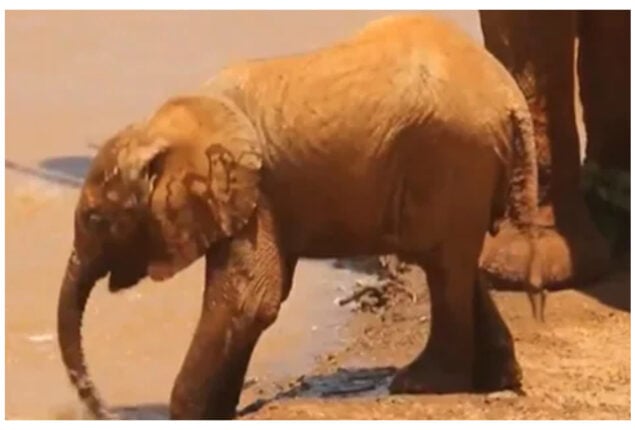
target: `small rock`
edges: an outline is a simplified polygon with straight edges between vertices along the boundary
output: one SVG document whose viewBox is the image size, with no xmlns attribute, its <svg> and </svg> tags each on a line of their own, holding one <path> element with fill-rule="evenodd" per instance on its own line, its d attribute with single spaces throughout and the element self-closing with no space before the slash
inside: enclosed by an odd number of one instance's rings
<svg viewBox="0 0 635 430">
<path fill-rule="evenodd" d="M 142 298 L 142 294 L 140 292 L 136 291 L 130 291 L 128 295 L 127 294 L 127 299 L 130 301 L 134 301 L 139 300 Z"/>
<path fill-rule="evenodd" d="M 511 390 L 503 390 L 505 391 L 500 391 L 489 393 L 491 394 L 486 395 L 486 400 L 499 400 L 514 399 L 519 397 L 519 394 Z"/>
<path fill-rule="evenodd" d="M 248 388 L 254 385 L 259 381 L 257 377 L 250 377 L 252 378 L 248 378 L 244 381 L 243 388 L 244 389 Z"/>
<path fill-rule="evenodd" d="M 55 336 L 51 333 L 42 333 L 44 334 L 40 334 L 27 336 L 27 339 L 32 342 L 36 343 L 49 342 L 53 340 Z"/>
</svg>

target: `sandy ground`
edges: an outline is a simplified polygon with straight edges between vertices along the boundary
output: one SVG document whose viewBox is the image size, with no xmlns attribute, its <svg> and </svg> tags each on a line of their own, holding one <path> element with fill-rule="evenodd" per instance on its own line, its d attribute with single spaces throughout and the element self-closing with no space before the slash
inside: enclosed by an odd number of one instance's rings
<svg viewBox="0 0 635 430">
<path fill-rule="evenodd" d="M 59 285 L 72 238 L 72 214 L 80 182 L 97 145 L 120 127 L 146 115 L 167 97 L 199 85 L 224 63 L 245 58 L 292 53 L 316 47 L 350 33 L 370 19 L 390 12 L 183 12 L 147 13 L 7 12 L 6 17 L 6 167 L 5 412 L 8 419 L 77 417 L 77 402 L 64 374 L 55 337 L 55 311 Z M 550 296 L 546 327 L 532 325 L 524 296 L 511 292 L 496 295 L 517 339 L 519 359 L 525 371 L 527 396 L 519 399 L 489 399 L 479 396 L 387 397 L 384 384 L 392 371 L 381 367 L 405 364 L 423 345 L 427 331 L 425 292 L 422 281 L 413 282 L 422 297 L 417 304 L 399 300 L 384 315 L 385 323 L 377 315 L 355 314 L 332 303 L 362 275 L 321 261 L 303 261 L 295 278 L 294 289 L 279 319 L 259 344 L 249 370 L 249 383 L 241 400 L 244 418 L 482 418 L 569 417 L 628 418 L 630 395 L 630 345 L 629 274 L 623 270 L 595 288 L 598 294 L 563 291 Z M 166 283 L 143 282 L 139 287 L 114 296 L 96 287 L 85 317 L 85 347 L 91 372 L 104 398 L 128 418 L 165 418 L 166 402 L 198 315 L 203 270 L 200 262 Z M 456 21 L 481 41 L 476 12 L 439 12 Z M 604 300 L 604 291 L 626 291 L 621 300 Z"/>
<path fill-rule="evenodd" d="M 246 409 L 243 418 L 250 419 L 630 419 L 630 271 L 627 263 L 605 279 L 581 291 L 567 290 L 552 292 L 548 299 L 546 324 L 539 324 L 532 319 L 528 301 L 523 292 L 494 292 L 495 300 L 512 332 L 518 359 L 523 371 L 525 396 L 518 396 L 511 393 L 398 396 L 387 396 L 387 385 L 396 367 L 405 365 L 419 353 L 429 333 L 429 305 L 424 275 L 415 268 L 407 278 L 407 288 L 416 295 L 416 303 L 406 294 L 399 295 L 387 309 L 380 313 L 359 313 L 348 326 L 351 341 L 343 350 L 323 356 L 319 366 L 310 374 L 299 379 L 284 390 L 266 395 Z"/>
</svg>

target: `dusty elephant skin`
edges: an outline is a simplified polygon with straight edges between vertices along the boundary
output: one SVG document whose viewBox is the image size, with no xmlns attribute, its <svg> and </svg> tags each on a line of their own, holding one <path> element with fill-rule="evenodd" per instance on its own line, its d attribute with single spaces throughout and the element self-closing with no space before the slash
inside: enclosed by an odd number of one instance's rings
<svg viewBox="0 0 635 430">
<path fill-rule="evenodd" d="M 171 395 L 170 414 L 173 419 L 233 418 L 252 351 L 263 331 L 275 321 L 281 304 L 287 296 L 298 257 L 334 257 L 394 253 L 421 266 L 428 274 L 433 325 L 425 350 L 395 376 L 390 388 L 393 393 L 440 393 L 477 390 L 520 389 L 521 380 L 512 339 L 489 294 L 476 275 L 484 235 L 506 212 L 531 247 L 537 203 L 537 170 L 531 118 L 524 98 L 510 75 L 492 56 L 453 26 L 431 17 L 413 16 L 379 20 L 346 41 L 311 54 L 243 63 L 223 70 L 197 93 L 168 100 L 147 121 L 129 126 L 105 143 L 95 158 L 82 189 L 76 211 L 74 248 L 60 294 L 58 328 L 62 357 L 80 397 L 98 419 L 110 416 L 89 379 L 79 336 L 83 311 L 96 280 L 109 274 L 109 289 L 115 291 L 133 286 L 146 275 L 157 281 L 169 278 L 202 256 L 208 259 L 201 317 Z M 526 284 L 537 284 L 535 273 L 527 270 Z"/>
<path fill-rule="evenodd" d="M 574 283 L 589 283 L 610 270 L 610 250 L 606 240 L 600 234 L 593 223 L 580 191 L 580 148 L 575 116 L 574 98 L 576 70 L 579 80 L 581 101 L 584 106 L 584 123 L 587 133 L 586 158 L 603 167 L 630 171 L 630 47 L 630 11 L 480 11 L 485 45 L 513 75 L 527 99 L 534 123 L 539 167 L 540 198 L 539 221 L 546 227 L 538 239 L 537 248 L 543 261 L 542 280 L 546 286 L 561 286 Z M 517 259 L 523 259 L 528 251 L 524 249 L 512 223 L 503 223 L 500 234 L 486 243 L 481 265 L 492 275 L 507 278 L 519 267 Z M 575 38 L 579 41 L 577 63 L 575 56 Z"/>
</svg>

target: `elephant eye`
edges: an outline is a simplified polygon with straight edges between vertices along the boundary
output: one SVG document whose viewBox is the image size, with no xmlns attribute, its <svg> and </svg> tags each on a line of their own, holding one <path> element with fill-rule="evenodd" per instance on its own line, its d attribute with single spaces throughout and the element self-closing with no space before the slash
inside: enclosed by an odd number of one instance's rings
<svg viewBox="0 0 635 430">
<path fill-rule="evenodd" d="M 94 208 L 90 208 L 85 211 L 83 217 L 86 225 L 91 229 L 102 229 L 108 225 L 108 221 L 100 212 L 100 211 Z"/>
</svg>

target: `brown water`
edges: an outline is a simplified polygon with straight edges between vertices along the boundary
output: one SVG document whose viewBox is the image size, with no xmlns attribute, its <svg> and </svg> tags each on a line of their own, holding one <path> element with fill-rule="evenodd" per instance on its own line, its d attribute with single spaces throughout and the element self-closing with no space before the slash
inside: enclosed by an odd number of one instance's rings
<svg viewBox="0 0 635 430">
<path fill-rule="evenodd" d="M 347 35 L 371 19 L 391 13 L 380 11 L 328 12 L 6 12 L 6 417 L 11 418 L 52 418 L 77 404 L 63 371 L 55 337 L 55 310 L 59 285 L 72 238 L 72 214 L 80 182 L 97 144 L 120 127 L 148 114 L 167 97 L 200 85 L 225 63 L 250 57 L 262 57 L 297 52 L 314 48 Z M 139 287 L 117 295 L 108 294 L 104 288 L 96 288 L 87 311 L 84 333 L 87 357 L 92 375 L 106 400 L 115 405 L 164 404 L 187 347 L 198 314 L 202 284 L 202 261 L 165 283 L 143 282 Z M 360 276 L 344 269 L 334 269 L 329 262 L 303 261 L 296 275 L 294 289 L 278 321 L 260 342 L 249 371 L 251 376 L 275 378 L 307 372 L 317 354 L 335 347 L 342 341 L 337 328 L 346 322 L 346 313 L 332 304 L 339 288 L 348 286 Z M 450 17 L 480 39 L 476 12 L 471 11 L 437 12 Z"/>
</svg>

